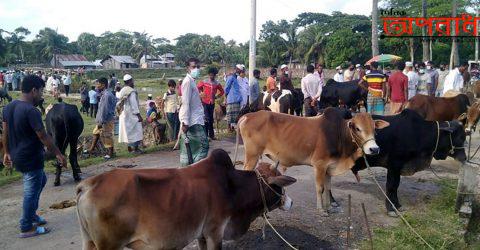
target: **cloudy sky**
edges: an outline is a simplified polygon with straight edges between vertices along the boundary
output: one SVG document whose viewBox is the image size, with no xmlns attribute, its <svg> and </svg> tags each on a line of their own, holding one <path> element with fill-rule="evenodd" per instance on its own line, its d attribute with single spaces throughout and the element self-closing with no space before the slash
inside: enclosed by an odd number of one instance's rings
<svg viewBox="0 0 480 250">
<path fill-rule="evenodd" d="M 79 0 L 75 1 L 67 0 L 0 0 L 0 28 L 11 31 L 20 26 L 26 27 L 34 34 L 44 27 L 50 27 L 69 37 L 70 41 L 75 41 L 81 32 L 88 32 L 99 35 L 105 31 L 117 31 L 121 29 L 132 31 L 146 32 L 156 37 L 165 37 L 172 40 L 180 35 L 188 32 L 202 34 L 219 35 L 228 40 L 233 39 L 239 42 L 246 42 L 249 37 L 250 0 L 158 0 L 154 1 L 140 0 Z M 293 19 L 301 12 L 318 12 L 330 14 L 333 10 L 347 13 L 369 15 L 371 11 L 371 0 L 257 0 L 257 37 L 262 24 L 268 20 Z"/>
</svg>

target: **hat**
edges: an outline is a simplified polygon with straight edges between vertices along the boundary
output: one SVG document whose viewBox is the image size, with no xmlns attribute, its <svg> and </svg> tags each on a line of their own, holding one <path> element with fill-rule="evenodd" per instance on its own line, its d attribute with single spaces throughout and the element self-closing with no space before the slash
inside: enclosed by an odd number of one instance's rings
<svg viewBox="0 0 480 250">
<path fill-rule="evenodd" d="M 356 64 L 356 68 L 358 68 L 362 66 L 360 64 Z"/>
<path fill-rule="evenodd" d="M 341 66 L 337 66 L 336 69 L 337 70 L 341 70 L 342 69 Z"/>
<path fill-rule="evenodd" d="M 283 64 L 280 66 L 280 69 L 283 69 L 287 67 L 287 65 Z"/>
<path fill-rule="evenodd" d="M 405 61 L 405 66 L 408 67 L 413 67 L 413 62 L 407 61 L 406 63 Z"/>
<path fill-rule="evenodd" d="M 245 68 L 246 67 L 242 64 L 237 64 L 236 67 L 237 69 L 244 70 Z"/>
<path fill-rule="evenodd" d="M 148 94 L 148 97 L 152 97 L 152 94 Z"/>
<path fill-rule="evenodd" d="M 125 74 L 123 77 L 123 81 L 127 81 L 132 79 L 132 76 L 128 74 Z"/>
<path fill-rule="evenodd" d="M 181 78 L 178 79 L 179 83 L 180 82 L 184 80 Z"/>
</svg>

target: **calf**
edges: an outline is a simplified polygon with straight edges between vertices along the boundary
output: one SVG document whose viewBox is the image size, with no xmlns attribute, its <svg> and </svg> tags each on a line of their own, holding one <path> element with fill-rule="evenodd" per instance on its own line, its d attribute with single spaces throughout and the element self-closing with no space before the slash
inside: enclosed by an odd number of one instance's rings
<svg viewBox="0 0 480 250">
<path fill-rule="evenodd" d="M 58 147 L 62 154 L 65 154 L 66 146 L 70 146 L 69 160 L 75 181 L 81 180 L 79 175 L 80 169 L 77 158 L 77 149 L 78 139 L 82 132 L 83 132 L 84 124 L 83 120 L 76 106 L 62 102 L 53 105 L 47 114 L 45 120 L 47 132 L 51 135 L 57 147 Z M 60 183 L 60 179 L 62 168 L 57 161 L 54 185 L 59 187 Z"/>
<path fill-rule="evenodd" d="M 322 215 L 327 215 L 326 210 L 330 204 L 330 176 L 340 175 L 351 169 L 356 161 L 363 153 L 370 154 L 378 154 L 379 150 L 374 137 L 374 128 L 381 129 L 388 126 L 388 123 L 382 120 L 373 120 L 369 114 L 365 113 L 358 114 L 349 120 L 345 120 L 343 113 L 333 108 L 327 108 L 322 115 L 315 117 L 299 117 L 278 113 L 261 111 L 247 114 L 240 119 L 238 124 L 239 128 L 237 135 L 237 147 L 241 136 L 243 140 L 245 149 L 245 170 L 252 170 L 255 166 L 261 155 L 265 153 L 270 158 L 287 168 L 296 165 L 311 165 L 314 169 L 316 182 L 317 202 L 317 207 Z"/>
<path fill-rule="evenodd" d="M 226 152 L 221 149 L 216 149 L 206 158 L 187 168 L 177 169 L 118 169 L 89 178 L 78 185 L 76 190 L 77 210 L 83 241 L 83 249 L 122 249 L 126 247 L 134 249 L 181 249 L 197 238 L 201 249 L 221 249 L 223 239 L 236 239 L 246 233 L 252 221 L 265 212 L 278 208 L 288 209 L 292 203 L 282 188 L 295 182 L 294 178 L 280 175 L 278 171 L 272 170 L 268 164 L 261 164 L 255 172 L 236 170 Z"/>
<path fill-rule="evenodd" d="M 465 94 L 459 94 L 453 97 L 433 97 L 425 95 L 417 94 L 408 101 L 406 105 L 406 108 L 416 111 L 420 116 L 426 120 L 431 121 L 448 121 L 455 120 L 459 118 L 464 118 L 461 120 L 464 124 L 465 117 L 461 115 L 466 113 L 470 102 L 468 98 Z"/>
<path fill-rule="evenodd" d="M 461 161 L 466 161 L 466 156 L 464 148 L 465 134 L 461 123 L 457 121 L 445 122 L 441 122 L 425 121 L 420 115 L 413 111 L 406 109 L 397 115 L 391 116 L 380 116 L 374 115 L 373 119 L 381 119 L 387 121 L 390 125 L 389 127 L 376 131 L 376 140 L 380 148 L 380 153 L 377 155 L 366 155 L 369 165 L 374 166 L 379 166 L 387 168 L 386 192 L 388 197 L 394 204 L 397 209 L 401 208 L 398 198 L 397 193 L 401 175 L 412 175 L 417 172 L 425 169 L 430 166 L 432 159 L 443 160 L 449 156 Z M 357 177 L 358 171 L 367 168 L 363 159 L 358 159 L 352 170 Z M 388 215 L 393 216 L 397 216 L 393 208 L 390 203 L 386 201 Z"/>
</svg>

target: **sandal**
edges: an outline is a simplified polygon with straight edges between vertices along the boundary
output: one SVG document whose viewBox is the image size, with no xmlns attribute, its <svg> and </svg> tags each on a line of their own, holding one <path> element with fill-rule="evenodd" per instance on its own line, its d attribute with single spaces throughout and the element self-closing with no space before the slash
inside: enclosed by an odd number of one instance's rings
<svg viewBox="0 0 480 250">
<path fill-rule="evenodd" d="M 50 232 L 50 229 L 45 227 L 37 226 L 34 231 L 32 231 L 24 232 L 20 233 L 19 238 L 28 238 L 37 236 L 47 234 Z"/>
</svg>

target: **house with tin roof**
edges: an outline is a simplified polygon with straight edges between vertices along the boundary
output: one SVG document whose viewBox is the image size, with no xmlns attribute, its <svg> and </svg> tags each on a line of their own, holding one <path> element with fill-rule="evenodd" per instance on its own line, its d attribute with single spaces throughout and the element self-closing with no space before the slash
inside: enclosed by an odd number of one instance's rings
<svg viewBox="0 0 480 250">
<path fill-rule="evenodd" d="M 104 69 L 121 69 L 138 68 L 139 66 L 137 62 L 130 56 L 118 55 L 108 55 L 100 62 L 103 66 Z"/>
<path fill-rule="evenodd" d="M 57 54 L 53 56 L 50 62 L 51 66 L 55 68 L 72 69 L 82 68 L 89 69 L 95 69 L 96 66 L 84 56 L 79 54 Z"/>
</svg>

